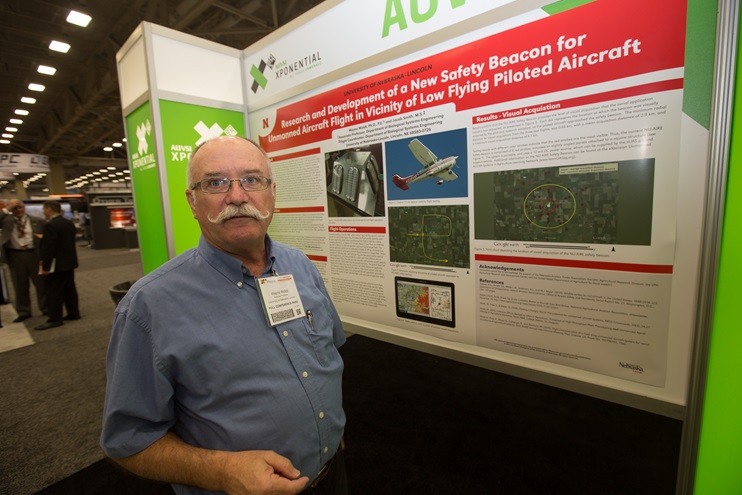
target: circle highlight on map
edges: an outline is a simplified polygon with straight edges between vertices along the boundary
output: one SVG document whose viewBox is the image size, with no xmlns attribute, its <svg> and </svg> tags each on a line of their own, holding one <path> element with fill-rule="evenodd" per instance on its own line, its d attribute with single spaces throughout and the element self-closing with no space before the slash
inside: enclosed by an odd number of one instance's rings
<svg viewBox="0 0 742 495">
<path fill-rule="evenodd" d="M 576 199 L 569 189 L 558 184 L 550 184 L 540 185 L 531 190 L 526 196 L 523 203 L 524 213 L 528 221 L 537 227 L 544 229 L 551 229 L 563 227 L 573 218 L 576 212 Z"/>
</svg>

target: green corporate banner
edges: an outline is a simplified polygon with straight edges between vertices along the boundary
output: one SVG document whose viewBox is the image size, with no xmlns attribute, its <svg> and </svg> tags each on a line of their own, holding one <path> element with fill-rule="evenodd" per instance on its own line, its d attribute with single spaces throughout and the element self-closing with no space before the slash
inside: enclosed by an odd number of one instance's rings
<svg viewBox="0 0 742 495">
<path fill-rule="evenodd" d="M 186 167 L 191 154 L 196 147 L 209 139 L 224 135 L 234 135 L 245 136 L 244 116 L 242 112 L 214 108 L 165 100 L 160 100 L 163 142 L 165 151 L 165 163 L 167 170 L 167 185 L 176 255 L 196 245 L 200 234 L 197 222 L 193 218 L 185 196 L 186 184 Z"/>
<path fill-rule="evenodd" d="M 165 236 L 162 200 L 158 177 L 150 102 L 146 102 L 125 117 L 128 140 L 128 153 L 131 171 L 131 178 L 134 197 L 136 216 L 143 270 L 145 274 L 150 272 L 168 260 Z"/>
</svg>

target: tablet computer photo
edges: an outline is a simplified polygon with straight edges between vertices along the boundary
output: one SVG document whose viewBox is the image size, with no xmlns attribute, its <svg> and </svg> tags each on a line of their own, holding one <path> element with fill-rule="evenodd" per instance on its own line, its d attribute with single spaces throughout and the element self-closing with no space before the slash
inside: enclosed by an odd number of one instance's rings
<svg viewBox="0 0 742 495">
<path fill-rule="evenodd" d="M 455 288 L 454 283 L 404 277 L 395 277 L 395 288 L 396 312 L 398 317 L 455 328 Z"/>
</svg>

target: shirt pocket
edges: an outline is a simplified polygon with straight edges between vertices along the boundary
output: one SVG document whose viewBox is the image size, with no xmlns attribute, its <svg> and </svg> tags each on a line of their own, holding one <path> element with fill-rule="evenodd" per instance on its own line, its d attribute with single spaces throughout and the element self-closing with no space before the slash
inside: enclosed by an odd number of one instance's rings
<svg viewBox="0 0 742 495">
<path fill-rule="evenodd" d="M 307 315 L 303 320 L 303 328 L 312 346 L 313 350 L 318 362 L 321 366 L 326 367 L 331 364 L 338 354 L 334 344 L 333 335 L 333 321 L 329 314 L 323 306 L 312 308 L 304 308 Z"/>
</svg>

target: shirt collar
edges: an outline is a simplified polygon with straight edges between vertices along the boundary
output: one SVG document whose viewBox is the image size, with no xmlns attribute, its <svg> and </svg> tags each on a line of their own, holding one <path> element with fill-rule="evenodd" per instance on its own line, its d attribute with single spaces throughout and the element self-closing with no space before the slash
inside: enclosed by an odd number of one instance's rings
<svg viewBox="0 0 742 495">
<path fill-rule="evenodd" d="M 220 250 L 213 246 L 201 235 L 199 240 L 198 249 L 199 254 L 212 266 L 221 273 L 231 280 L 236 277 L 238 273 L 243 274 L 243 266 L 240 260 Z M 275 256 L 273 253 L 273 244 L 272 239 L 266 233 L 265 240 L 266 253 L 268 260 L 264 275 L 271 274 L 275 269 Z"/>
</svg>

